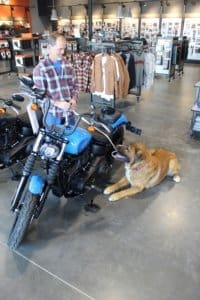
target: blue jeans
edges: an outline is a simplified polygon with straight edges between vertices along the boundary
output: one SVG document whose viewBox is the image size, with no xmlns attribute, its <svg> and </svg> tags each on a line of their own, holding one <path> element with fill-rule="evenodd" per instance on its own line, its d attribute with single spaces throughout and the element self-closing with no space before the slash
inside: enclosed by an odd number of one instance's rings
<svg viewBox="0 0 200 300">
<path fill-rule="evenodd" d="M 58 117 L 54 116 L 50 113 L 48 113 L 47 116 L 46 121 L 48 126 L 56 125 L 65 124 L 65 119 L 66 121 L 65 117 Z M 74 115 L 73 113 L 69 115 L 68 120 L 68 125 L 72 125 L 73 126 L 75 124 Z"/>
</svg>

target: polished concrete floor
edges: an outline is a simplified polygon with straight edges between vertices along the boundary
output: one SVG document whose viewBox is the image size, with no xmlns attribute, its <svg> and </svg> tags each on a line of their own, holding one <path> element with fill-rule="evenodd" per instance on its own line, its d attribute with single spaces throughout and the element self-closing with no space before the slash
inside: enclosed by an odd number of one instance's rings
<svg viewBox="0 0 200 300">
<path fill-rule="evenodd" d="M 194 83 L 200 80 L 200 66 L 186 65 L 184 75 L 170 82 L 163 78 L 156 78 L 153 86 L 150 90 L 142 92 L 142 96 L 139 102 L 131 94 L 123 101 L 115 103 L 119 110 L 124 111 L 137 127 L 142 128 L 143 132 L 141 138 L 129 132 L 126 136 L 127 142 L 137 139 L 144 142 L 148 147 L 161 146 L 175 151 L 182 165 L 181 174 L 182 180 L 178 185 L 168 178 L 154 188 L 142 192 L 134 197 L 113 203 L 109 202 L 107 196 L 97 193 L 93 195 L 95 200 L 101 207 L 100 211 L 95 214 L 86 213 L 83 208 L 85 202 L 90 195 L 76 199 L 58 199 L 54 197 L 50 197 L 37 223 L 33 225 L 26 239 L 16 252 L 12 252 L 6 245 L 7 237 L 13 220 L 13 216 L 10 211 L 10 200 L 17 183 L 11 180 L 11 173 L 7 170 L 0 170 L 0 299 L 5 300 L 55 300 L 84 300 L 88 299 L 107 300 L 200 300 L 200 154 L 200 140 L 190 138 L 191 109 L 194 99 Z M 9 96 L 12 91 L 16 92 L 18 85 L 16 77 L 13 73 L 10 77 L 3 75 L 0 82 L 1 96 Z M 114 167 L 113 180 L 123 175 L 123 167 L 120 163 Z M 81 95 L 79 109 L 85 109 L 89 102 L 89 97 Z"/>
</svg>

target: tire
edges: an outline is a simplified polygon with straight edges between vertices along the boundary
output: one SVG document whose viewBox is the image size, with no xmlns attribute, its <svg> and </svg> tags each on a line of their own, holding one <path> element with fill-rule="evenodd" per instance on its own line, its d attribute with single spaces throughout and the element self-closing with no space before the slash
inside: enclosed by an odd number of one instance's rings
<svg viewBox="0 0 200 300">
<path fill-rule="evenodd" d="M 23 239 L 28 229 L 29 224 L 32 220 L 33 214 L 37 204 L 37 200 L 36 196 L 31 193 L 28 190 L 24 196 L 23 203 L 20 208 L 16 215 L 12 228 L 9 235 L 8 241 L 7 243 L 10 249 L 15 250 L 19 246 Z"/>
</svg>

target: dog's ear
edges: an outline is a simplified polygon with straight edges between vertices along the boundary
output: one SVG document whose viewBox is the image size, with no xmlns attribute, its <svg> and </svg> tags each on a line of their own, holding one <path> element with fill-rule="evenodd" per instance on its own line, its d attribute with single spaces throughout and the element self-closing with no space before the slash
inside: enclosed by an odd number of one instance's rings
<svg viewBox="0 0 200 300">
<path fill-rule="evenodd" d="M 137 158 L 141 160 L 141 159 L 145 159 L 146 157 L 146 150 L 145 146 L 141 143 L 136 143 L 135 146 L 135 154 L 137 157 Z"/>
<path fill-rule="evenodd" d="M 144 158 L 144 155 L 142 150 L 141 149 L 137 149 L 139 150 L 136 150 L 136 154 L 137 158 L 141 159 Z"/>
</svg>

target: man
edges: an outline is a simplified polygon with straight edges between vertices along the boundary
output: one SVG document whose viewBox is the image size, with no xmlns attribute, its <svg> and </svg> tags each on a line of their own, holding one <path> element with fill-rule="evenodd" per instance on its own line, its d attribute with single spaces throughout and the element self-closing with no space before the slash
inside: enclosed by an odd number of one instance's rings
<svg viewBox="0 0 200 300">
<path fill-rule="evenodd" d="M 40 61 L 33 71 L 33 80 L 36 87 L 44 91 L 46 96 L 51 99 L 50 109 L 46 120 L 48 125 L 59 124 L 63 123 L 63 120 L 65 120 L 67 125 L 70 118 L 73 114 L 73 110 L 75 109 L 78 98 L 79 91 L 75 73 L 72 66 L 64 57 L 65 52 L 66 48 L 66 40 L 64 36 L 60 34 L 56 33 L 52 33 L 48 39 L 48 57 L 40 60 Z"/>
</svg>

